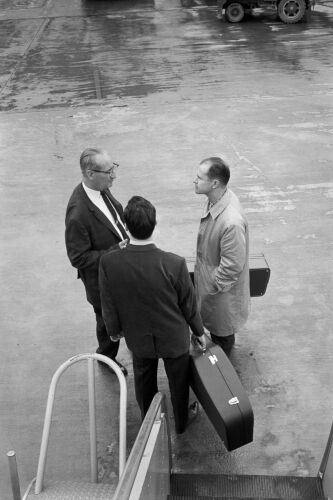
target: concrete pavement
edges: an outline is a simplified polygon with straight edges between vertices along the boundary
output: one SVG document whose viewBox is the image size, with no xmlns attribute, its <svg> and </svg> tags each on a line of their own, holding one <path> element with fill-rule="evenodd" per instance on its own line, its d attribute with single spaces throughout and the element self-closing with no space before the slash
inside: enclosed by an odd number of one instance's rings
<svg viewBox="0 0 333 500">
<path fill-rule="evenodd" d="M 121 165 L 113 192 L 125 204 L 130 196 L 141 193 L 156 205 L 158 217 L 156 244 L 189 257 L 194 257 L 196 234 L 203 199 L 194 195 L 192 182 L 198 161 L 207 156 L 221 153 L 232 166 L 231 186 L 240 197 L 248 215 L 251 231 L 251 253 L 264 252 L 273 272 L 265 297 L 253 299 L 251 317 L 238 337 L 232 359 L 249 394 L 255 413 L 255 442 L 228 454 L 203 413 L 183 437 L 172 435 L 174 466 L 176 471 L 314 475 L 318 469 L 332 420 L 332 152 L 333 148 L 332 87 L 332 2 L 321 2 L 309 22 L 293 26 L 282 25 L 272 14 L 261 13 L 237 26 L 217 21 L 214 6 L 205 3 L 186 10 L 175 0 L 169 2 L 121 1 L 0 1 L 1 95 L 0 108 L 1 194 L 1 327 L 0 433 L 1 500 L 11 499 L 5 451 L 15 449 L 23 488 L 35 476 L 48 386 L 54 370 L 73 354 L 95 350 L 94 319 L 74 270 L 70 267 L 64 247 L 64 212 L 71 190 L 80 181 L 78 156 L 85 147 L 94 145 L 106 148 Z M 86 375 L 82 367 L 75 367 L 73 377 L 66 376 L 59 390 L 48 464 L 48 477 L 87 477 L 89 468 L 86 412 Z M 117 414 L 117 383 L 109 374 L 98 367 L 99 471 L 102 481 L 115 480 L 117 442 L 113 433 Z M 129 369 L 129 450 L 141 423 L 134 398 L 131 359 L 124 345 L 119 356 Z M 161 388 L 168 388 L 161 368 Z"/>
</svg>

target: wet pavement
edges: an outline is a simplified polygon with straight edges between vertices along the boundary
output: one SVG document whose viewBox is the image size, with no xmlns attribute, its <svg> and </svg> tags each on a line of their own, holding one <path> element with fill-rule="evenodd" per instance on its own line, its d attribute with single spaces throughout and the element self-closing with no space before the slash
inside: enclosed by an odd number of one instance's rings
<svg viewBox="0 0 333 500">
<path fill-rule="evenodd" d="M 73 0 L 69 7 L 65 1 L 51 2 L 31 1 L 30 16 L 36 9 L 38 17 L 13 19 L 6 1 L 4 6 L 2 28 L 7 56 L 1 60 L 2 88 L 1 110 L 24 110 L 57 106 L 78 106 L 103 102 L 117 106 L 126 106 L 126 99 L 155 97 L 161 105 L 168 102 L 199 101 L 209 99 L 250 97 L 257 98 L 282 97 L 287 94 L 297 96 L 300 92 L 298 82 L 300 75 L 309 81 L 312 95 L 324 93 L 330 80 L 331 46 L 331 11 L 317 12 L 312 17 L 311 24 L 301 23 L 291 28 L 277 21 L 274 15 L 261 13 L 240 24 L 231 25 L 215 20 L 215 7 L 202 6 L 197 8 L 181 9 L 176 1 L 158 4 L 154 9 L 154 2 L 110 2 Z M 321 64 L 321 72 L 316 71 L 318 58 Z"/>
<path fill-rule="evenodd" d="M 71 190 L 80 180 L 78 158 L 84 147 L 96 145 L 108 149 L 121 165 L 113 192 L 124 205 L 132 194 L 144 195 L 156 205 L 158 217 L 156 243 L 163 248 L 193 258 L 197 229 L 203 199 L 194 195 L 192 182 L 199 160 L 220 153 L 232 166 L 231 184 L 246 209 L 251 229 L 251 253 L 264 252 L 273 272 L 266 296 L 253 299 L 250 319 L 238 337 L 232 360 L 250 396 L 255 414 L 255 442 L 228 454 L 203 413 L 183 437 L 172 435 L 174 466 L 176 471 L 316 475 L 332 420 L 332 336 L 333 96 L 332 45 L 333 1 L 320 2 L 307 22 L 288 26 L 278 21 L 274 13 L 259 12 L 238 25 L 217 21 L 214 4 L 196 0 L 190 8 L 183 8 L 178 0 L 158 1 L 0 0 L 0 37 L 1 267 L 2 295 L 0 309 L 2 321 L 0 438 L 1 500 L 11 499 L 5 452 L 12 448 L 17 452 L 21 479 L 24 489 L 35 474 L 48 385 L 55 369 L 71 355 L 95 350 L 93 314 L 85 300 L 84 291 L 66 257 L 64 245 L 64 212 Z M 86 374 L 77 366 L 60 387 L 48 463 L 48 477 L 86 476 L 89 471 L 86 408 Z M 99 423 L 99 469 L 101 481 L 112 481 L 116 475 L 114 430 L 117 412 L 117 383 L 105 370 L 97 368 Z M 123 345 L 120 356 L 129 369 L 129 448 L 140 425 L 134 394 L 130 355 Z M 161 368 L 160 387 L 167 390 L 164 374 Z"/>
</svg>

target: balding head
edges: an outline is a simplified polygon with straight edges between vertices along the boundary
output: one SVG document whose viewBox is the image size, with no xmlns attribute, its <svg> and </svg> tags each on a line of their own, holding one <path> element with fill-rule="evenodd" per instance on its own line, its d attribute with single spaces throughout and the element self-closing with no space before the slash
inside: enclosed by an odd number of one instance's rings
<svg viewBox="0 0 333 500">
<path fill-rule="evenodd" d="M 116 170 L 120 164 L 112 161 L 108 153 L 104 150 L 97 148 L 87 148 L 82 153 L 80 157 L 80 165 L 83 177 L 83 183 L 89 188 L 94 190 L 103 191 L 111 187 L 116 176 Z"/>
<path fill-rule="evenodd" d="M 108 153 L 104 150 L 97 148 L 86 148 L 82 153 L 80 157 L 80 167 L 83 175 L 86 176 L 88 170 L 99 169 L 107 162 L 111 162 Z"/>
<path fill-rule="evenodd" d="M 230 178 L 230 170 L 227 164 L 222 158 L 218 157 L 210 157 L 201 161 L 199 165 L 206 167 L 206 174 L 210 180 L 218 180 L 222 186 L 227 186 Z"/>
</svg>

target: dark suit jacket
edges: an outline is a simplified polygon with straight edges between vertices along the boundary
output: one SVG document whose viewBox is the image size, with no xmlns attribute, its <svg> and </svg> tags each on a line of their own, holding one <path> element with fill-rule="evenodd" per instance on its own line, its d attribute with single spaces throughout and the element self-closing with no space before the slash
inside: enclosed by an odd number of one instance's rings
<svg viewBox="0 0 333 500">
<path fill-rule="evenodd" d="M 195 335 L 201 336 L 203 332 L 203 326 L 197 307 L 194 290 L 184 258 L 174 254 L 160 250 L 152 243 L 144 246 L 128 245 L 125 249 L 114 251 L 101 257 L 99 276 L 103 316 L 109 335 L 115 336 L 123 332 L 128 347 L 136 356 L 145 358 L 168 357 L 172 358 L 177 357 L 187 352 L 189 348 L 189 325 Z"/>
<path fill-rule="evenodd" d="M 100 257 L 108 251 L 118 245 L 121 238 L 108 219 L 91 201 L 84 190 L 81 183 L 74 190 L 71 196 L 67 207 L 65 223 L 66 226 L 65 237 L 67 252 L 70 261 L 73 266 L 78 269 L 78 275 L 82 280 L 86 289 L 87 299 L 94 307 L 101 308 L 98 284 L 98 269 Z M 123 220 L 123 210 L 121 204 L 113 197 L 109 191 L 109 195 L 122 220 Z"/>
</svg>

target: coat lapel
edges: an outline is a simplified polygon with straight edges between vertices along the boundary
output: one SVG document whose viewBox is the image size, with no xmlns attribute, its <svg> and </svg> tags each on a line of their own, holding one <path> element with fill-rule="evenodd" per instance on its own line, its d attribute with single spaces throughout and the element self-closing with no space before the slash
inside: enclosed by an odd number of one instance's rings
<svg viewBox="0 0 333 500">
<path fill-rule="evenodd" d="M 121 240 L 119 233 L 117 231 L 106 216 L 100 211 L 96 205 L 90 200 L 81 184 L 80 185 L 80 189 L 79 193 L 82 200 L 87 206 L 91 213 L 101 222 L 120 240 Z M 114 198 L 112 195 L 112 200 L 114 200 Z"/>
</svg>

